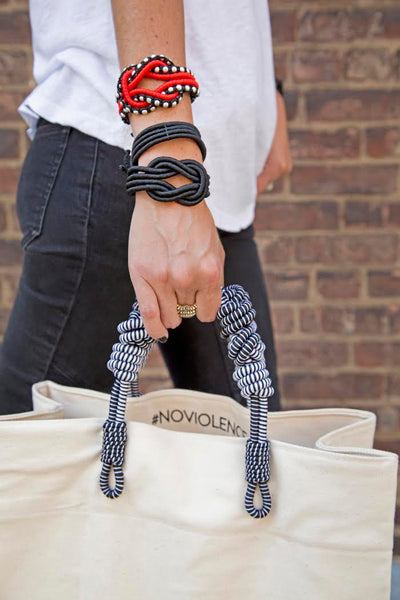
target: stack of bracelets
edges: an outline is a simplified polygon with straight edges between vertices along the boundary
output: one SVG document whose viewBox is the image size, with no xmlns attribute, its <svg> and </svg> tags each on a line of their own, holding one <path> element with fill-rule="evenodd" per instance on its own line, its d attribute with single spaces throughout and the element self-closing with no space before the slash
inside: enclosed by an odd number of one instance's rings
<svg viewBox="0 0 400 600">
<path fill-rule="evenodd" d="M 133 196 L 139 191 L 145 191 L 155 200 L 162 202 L 175 201 L 186 206 L 194 206 L 209 196 L 209 176 L 203 164 L 193 159 L 178 160 L 172 157 L 162 156 L 156 157 L 146 166 L 139 166 L 138 161 L 144 151 L 161 142 L 176 138 L 189 138 L 196 142 L 200 149 L 204 161 L 206 154 L 206 148 L 198 129 L 191 122 L 171 121 L 150 126 L 140 132 L 134 139 L 131 151 L 126 151 L 123 164 L 120 168 L 127 173 L 126 186 L 128 194 Z M 120 115 L 124 123 L 130 124 L 128 114 L 147 114 L 159 108 L 170 108 L 176 106 L 182 99 L 184 93 L 189 93 L 192 103 L 199 94 L 199 86 L 192 72 L 187 68 L 175 65 L 171 60 L 162 55 L 151 55 L 135 65 L 131 65 L 123 70 L 118 81 L 116 98 Z M 177 174 L 183 175 L 192 182 L 178 187 L 165 180 Z M 160 81 L 160 85 L 155 90 L 141 87 L 141 81 L 145 78 Z"/>
<path fill-rule="evenodd" d="M 198 130 L 191 122 L 171 121 L 153 125 L 143 130 L 135 137 L 131 152 L 127 150 L 124 159 L 124 163 L 120 168 L 127 173 L 126 185 L 128 194 L 134 196 L 137 191 L 146 191 L 153 200 L 164 202 L 174 201 L 187 206 L 193 206 L 209 196 L 209 176 L 203 164 L 192 159 L 180 160 L 171 157 L 161 156 L 154 159 L 146 166 L 138 166 L 138 160 L 143 152 L 156 144 L 175 138 L 189 138 L 195 141 L 201 150 L 203 162 L 206 156 L 206 148 Z M 189 93 L 192 102 L 199 96 L 199 86 L 191 70 L 174 64 L 171 60 L 163 55 L 153 54 L 135 65 L 131 65 L 123 70 L 118 80 L 116 97 L 119 113 L 124 123 L 129 124 L 129 114 L 147 114 L 159 108 L 170 108 L 176 106 L 182 99 L 184 93 Z M 178 174 L 183 175 L 193 182 L 177 187 L 164 180 Z M 161 82 L 156 89 L 139 87 L 144 78 Z M 276 79 L 277 90 L 283 95 L 282 82 Z"/>
</svg>

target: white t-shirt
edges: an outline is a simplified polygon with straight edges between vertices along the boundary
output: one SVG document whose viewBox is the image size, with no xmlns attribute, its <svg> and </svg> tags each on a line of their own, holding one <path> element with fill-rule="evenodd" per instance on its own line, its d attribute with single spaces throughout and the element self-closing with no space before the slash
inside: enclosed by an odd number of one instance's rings
<svg viewBox="0 0 400 600">
<path fill-rule="evenodd" d="M 254 218 L 256 195 L 256 177 L 261 171 L 269 152 L 276 125 L 276 99 L 269 13 L 267 0 L 185 0 L 186 66 L 191 69 L 199 83 L 200 95 L 192 104 L 194 123 L 199 129 L 207 148 L 206 168 L 210 176 L 210 195 L 207 201 L 217 227 L 229 231 L 238 231 L 250 225 Z M 52 122 L 72 126 L 109 144 L 125 149 L 132 146 L 131 128 L 121 120 L 115 98 L 117 82 L 121 71 L 119 62 L 110 0 L 29 0 L 33 51 L 33 75 L 37 85 L 19 106 L 18 111 L 29 126 L 27 133 L 30 139 L 34 137 L 38 115 Z M 154 48 L 154 53 L 166 53 L 160 48 Z"/>
</svg>

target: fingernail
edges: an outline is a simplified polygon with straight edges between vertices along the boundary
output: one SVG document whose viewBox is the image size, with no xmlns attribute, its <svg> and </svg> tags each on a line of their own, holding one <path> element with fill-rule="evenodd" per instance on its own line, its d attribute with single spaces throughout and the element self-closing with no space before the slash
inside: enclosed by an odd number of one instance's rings
<svg viewBox="0 0 400 600">
<path fill-rule="evenodd" d="M 165 336 L 158 339 L 158 341 L 159 343 L 163 343 L 167 342 L 168 339 L 169 338 Z"/>
</svg>

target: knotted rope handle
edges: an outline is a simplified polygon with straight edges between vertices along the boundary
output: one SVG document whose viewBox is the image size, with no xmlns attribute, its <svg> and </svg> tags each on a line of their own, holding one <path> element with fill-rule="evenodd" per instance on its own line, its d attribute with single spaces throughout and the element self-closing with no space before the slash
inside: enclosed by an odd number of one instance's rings
<svg viewBox="0 0 400 600">
<path fill-rule="evenodd" d="M 240 285 L 232 285 L 223 288 L 221 305 L 217 317 L 220 327 L 220 336 L 228 341 L 228 355 L 234 362 L 235 368 L 233 378 L 240 390 L 242 397 L 246 399 L 250 412 L 250 434 L 246 444 L 246 479 L 248 483 L 245 498 L 245 508 L 253 518 L 264 518 L 271 510 L 271 498 L 268 485 L 270 477 L 270 444 L 267 435 L 268 399 L 274 392 L 265 362 L 264 354 L 265 346 L 256 330 L 255 311 L 252 307 L 248 293 Z M 125 420 L 126 401 L 128 396 L 139 396 L 138 383 L 138 373 L 144 365 L 151 350 L 156 341 L 148 335 L 144 327 L 137 302 L 134 302 L 128 320 L 120 323 L 117 328 L 119 334 L 119 342 L 113 345 L 112 352 L 107 367 L 114 373 L 115 379 L 111 392 L 109 414 L 103 426 L 103 445 L 101 457 L 103 465 L 100 477 L 100 487 L 107 498 L 116 498 L 122 493 L 124 484 L 123 466 L 125 445 L 127 440 L 127 428 Z M 254 504 L 254 497 L 258 485 L 261 494 L 262 506 L 257 508 Z M 112 468 L 115 481 L 114 488 L 110 487 L 109 479 Z"/>
</svg>

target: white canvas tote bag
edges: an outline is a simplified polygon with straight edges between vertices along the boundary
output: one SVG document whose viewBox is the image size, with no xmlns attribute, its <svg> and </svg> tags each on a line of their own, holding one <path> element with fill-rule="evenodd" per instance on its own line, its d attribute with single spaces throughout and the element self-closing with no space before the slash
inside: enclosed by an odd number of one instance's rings
<svg viewBox="0 0 400 600">
<path fill-rule="evenodd" d="M 133 600 L 389 600 L 398 458 L 396 454 L 373 449 L 376 418 L 373 412 L 348 408 L 335 408 L 281 411 L 268 414 L 267 438 L 267 397 L 273 393 L 262 356 L 264 348 L 255 330 L 254 315 L 245 292 L 236 285 L 225 289 L 219 316 L 222 334 L 229 340 L 229 352 L 235 362 L 235 377 L 250 408 L 246 408 L 227 397 L 179 389 L 159 391 L 137 397 L 136 375 L 149 351 L 149 339 L 144 330 L 135 304 L 128 320 L 119 325 L 120 343 L 115 345 L 108 365 L 117 376 L 110 396 L 93 390 L 64 386 L 48 380 L 33 384 L 33 412 L 0 417 L 0 600 Z"/>
</svg>

